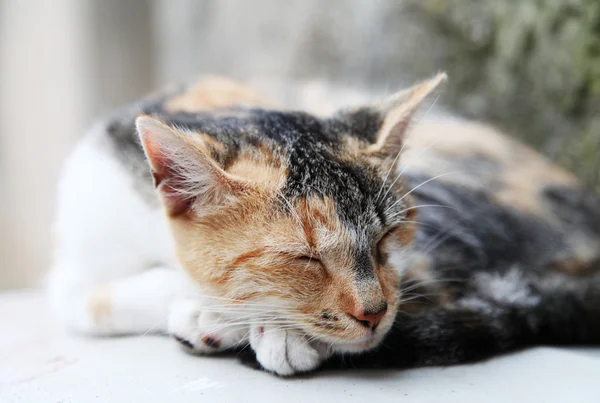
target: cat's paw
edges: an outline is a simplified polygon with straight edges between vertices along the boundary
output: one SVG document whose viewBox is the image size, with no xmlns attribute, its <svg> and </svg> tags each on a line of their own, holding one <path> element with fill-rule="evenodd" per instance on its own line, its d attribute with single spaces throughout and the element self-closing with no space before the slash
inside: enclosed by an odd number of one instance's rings
<svg viewBox="0 0 600 403">
<path fill-rule="evenodd" d="M 289 376 L 300 373 L 307 372 L 317 369 L 326 357 L 326 350 L 322 346 L 315 343 L 310 343 L 306 336 L 291 331 L 281 330 L 276 327 L 262 326 L 254 326 L 250 332 L 250 345 L 255 352 L 258 363 L 266 370 L 281 376 Z"/>
<path fill-rule="evenodd" d="M 187 351 L 199 354 L 207 354 L 219 352 L 243 345 L 248 329 L 244 326 L 237 325 L 220 314 L 212 311 L 201 299 L 183 299 L 173 303 L 169 313 L 167 329 L 169 334 Z"/>
</svg>

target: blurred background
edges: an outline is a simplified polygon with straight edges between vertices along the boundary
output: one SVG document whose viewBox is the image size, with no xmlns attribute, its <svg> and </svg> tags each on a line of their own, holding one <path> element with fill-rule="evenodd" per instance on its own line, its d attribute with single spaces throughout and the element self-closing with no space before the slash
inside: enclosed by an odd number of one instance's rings
<svg viewBox="0 0 600 403">
<path fill-rule="evenodd" d="M 344 86 L 391 91 L 443 69 L 449 73 L 450 81 L 440 102 L 457 115 L 487 121 L 520 138 L 576 173 L 589 185 L 600 191 L 600 33 L 600 1 L 594 0 L 335 0 L 0 0 L 0 289 L 39 286 L 51 258 L 51 226 L 55 200 L 55 191 L 62 160 L 93 119 L 166 83 L 184 80 L 207 71 L 239 78 L 322 79 Z"/>
</svg>

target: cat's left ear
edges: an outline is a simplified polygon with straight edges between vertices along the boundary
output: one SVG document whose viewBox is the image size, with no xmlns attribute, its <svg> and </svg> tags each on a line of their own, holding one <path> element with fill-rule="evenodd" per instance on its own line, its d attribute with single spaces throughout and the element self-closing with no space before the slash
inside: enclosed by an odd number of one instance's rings
<svg viewBox="0 0 600 403">
<path fill-rule="evenodd" d="M 253 189 L 252 185 L 247 181 L 229 174 L 223 169 L 213 157 L 206 138 L 199 134 L 184 133 L 169 126 L 152 117 L 142 115 L 136 119 L 136 126 L 154 179 L 154 183 L 160 195 L 162 203 L 171 217 L 182 216 L 189 212 L 193 212 L 199 217 L 208 215 L 214 212 L 219 208 L 230 204 Z"/>
<path fill-rule="evenodd" d="M 395 158 L 402 148 L 404 138 L 412 119 L 427 98 L 447 80 L 447 75 L 444 73 L 439 73 L 431 79 L 419 83 L 384 99 L 377 104 L 370 107 L 375 113 L 379 120 L 378 130 L 373 143 L 364 151 L 369 154 L 376 157 L 385 158 L 390 157 Z"/>
</svg>

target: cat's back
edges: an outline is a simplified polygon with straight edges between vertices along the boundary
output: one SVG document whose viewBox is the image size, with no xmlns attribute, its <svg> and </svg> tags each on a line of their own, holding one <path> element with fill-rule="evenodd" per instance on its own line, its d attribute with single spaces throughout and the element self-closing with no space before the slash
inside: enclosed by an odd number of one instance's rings
<svg viewBox="0 0 600 403">
<path fill-rule="evenodd" d="M 544 196 L 549 188 L 571 188 L 580 190 L 581 186 L 575 177 L 530 148 L 484 124 L 451 118 L 438 118 L 430 119 L 426 118 L 415 124 L 406 137 L 400 162 L 403 172 L 430 177 L 437 177 L 434 181 L 455 185 L 486 193 L 497 203 L 531 214 L 544 214 Z M 193 127 L 207 118 L 243 115 L 246 108 L 263 108 L 267 110 L 304 110 L 313 114 L 324 116 L 349 105 L 363 104 L 374 101 L 374 94 L 363 91 L 356 91 L 315 82 L 290 84 L 271 81 L 258 81 L 249 86 L 216 76 L 200 78 L 191 84 L 169 87 L 111 115 L 102 122 L 103 139 L 99 139 L 129 172 L 149 183 L 150 177 L 141 147 L 136 135 L 134 121 L 139 114 L 156 115 L 179 126 Z"/>
<path fill-rule="evenodd" d="M 584 189 L 573 176 L 529 148 L 485 125 L 456 119 L 445 118 L 419 120 L 406 138 L 400 161 L 400 171 L 407 190 L 419 205 L 440 205 L 447 208 L 420 208 L 417 220 L 423 224 L 417 237 L 424 250 L 443 264 L 464 269 L 481 262 L 503 263 L 507 255 L 515 262 L 552 266 L 568 271 L 585 271 L 600 255 L 600 208 L 596 198 Z M 83 141 L 68 165 L 63 187 L 61 209 L 69 212 L 69 221 L 77 231 L 82 221 L 91 221 L 90 226 L 96 228 L 115 223 L 109 230 L 126 239 L 132 252 L 151 249 L 147 245 L 169 245 L 168 236 L 152 186 L 152 180 L 134 125 L 135 118 L 142 113 L 158 115 L 164 122 L 175 116 L 175 124 L 184 127 L 209 117 L 244 113 L 245 108 L 305 110 L 318 115 L 325 115 L 349 104 L 361 104 L 374 101 L 373 94 L 321 85 L 308 84 L 279 86 L 269 83 L 255 86 L 259 91 L 220 77 L 208 77 L 189 85 L 171 87 L 120 110 L 103 120 Z M 170 249 L 161 247 L 159 256 L 151 257 L 157 260 L 166 260 Z M 98 230 L 98 237 L 107 235 Z"/>
<path fill-rule="evenodd" d="M 462 278 L 477 270 L 505 271 L 515 267 L 526 270 L 541 271 L 551 270 L 571 274 L 585 275 L 594 270 L 600 257 L 600 201 L 570 173 L 518 141 L 484 124 L 459 120 L 445 119 L 420 122 L 406 140 L 405 149 L 401 157 L 403 174 L 407 187 L 418 204 L 433 206 L 420 209 L 417 218 L 422 225 L 417 236 L 417 245 L 426 255 L 424 265 L 437 274 Z"/>
<path fill-rule="evenodd" d="M 572 189 L 582 193 L 582 187 L 575 177 L 537 152 L 487 125 L 448 117 L 425 118 L 417 122 L 407 135 L 400 160 L 401 170 L 406 174 L 428 178 L 436 177 L 435 182 L 457 186 L 485 194 L 492 202 L 504 207 L 520 211 L 524 214 L 550 218 L 555 216 L 554 207 L 548 200 L 554 189 Z M 138 187 L 148 193 L 147 184 L 151 182 L 144 155 L 136 135 L 134 124 L 135 117 L 143 113 L 156 115 L 179 126 L 193 127 L 207 118 L 243 115 L 246 108 L 262 108 L 268 110 L 303 110 L 316 115 L 325 116 L 349 105 L 365 104 L 374 101 L 375 95 L 367 92 L 338 87 L 319 82 L 289 83 L 255 80 L 250 86 L 216 76 L 208 76 L 186 85 L 174 86 L 167 88 L 115 113 L 105 120 L 105 142 L 110 151 L 129 172 L 139 179 Z"/>
<path fill-rule="evenodd" d="M 401 159 L 401 163 L 406 172 L 412 172 L 430 177 L 438 177 L 436 181 L 460 186 L 488 194 L 493 201 L 530 214 L 539 214 L 544 212 L 544 194 L 548 189 L 561 187 L 578 189 L 582 187 L 573 175 L 525 145 L 485 124 L 455 119 L 435 119 L 419 122 L 405 140 L 405 147 Z"/>
</svg>

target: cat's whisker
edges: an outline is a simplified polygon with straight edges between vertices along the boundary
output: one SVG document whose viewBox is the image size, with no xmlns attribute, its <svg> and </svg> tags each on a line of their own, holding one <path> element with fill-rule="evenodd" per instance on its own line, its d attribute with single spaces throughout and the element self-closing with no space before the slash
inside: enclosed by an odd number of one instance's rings
<svg viewBox="0 0 600 403">
<path fill-rule="evenodd" d="M 412 165 L 410 164 L 406 165 L 405 164 L 397 175 L 393 182 L 389 185 L 388 189 L 384 195 L 383 195 L 382 199 L 386 199 L 385 198 L 393 188 L 393 187 L 396 183 L 402 176 L 407 169 Z M 440 140 L 440 139 L 439 135 L 438 137 L 425 147 L 417 154 L 415 158 L 418 159 L 427 151 Z"/>
<path fill-rule="evenodd" d="M 264 309 L 261 307 L 244 307 L 243 305 L 237 306 L 226 306 L 212 305 L 210 306 L 206 306 L 198 310 L 207 312 L 209 311 L 216 312 L 238 312 L 242 313 L 251 312 L 262 312 L 266 313 L 273 312 L 275 313 L 305 316 L 313 316 L 316 314 L 308 314 L 295 312 L 291 310 L 279 309 Z"/>
<path fill-rule="evenodd" d="M 141 337 L 145 337 L 146 336 L 150 333 L 152 332 L 161 325 L 167 322 L 167 319 L 165 319 L 158 322 L 152 326 L 148 328 L 145 332 L 141 334 Z"/>
<path fill-rule="evenodd" d="M 290 318 L 284 318 L 280 315 L 275 315 L 269 316 L 252 314 L 252 315 L 241 316 L 234 318 L 229 319 L 231 320 L 223 320 L 222 323 L 232 324 L 246 322 L 251 322 L 257 324 L 264 323 L 277 322 L 281 322 L 290 323 Z M 291 318 L 292 319 L 298 321 L 303 319 L 301 316 L 296 318 Z"/>
<path fill-rule="evenodd" d="M 442 295 L 442 293 L 427 293 L 425 294 L 410 294 L 409 293 L 410 297 L 400 299 L 398 303 L 399 305 L 422 298 L 429 300 L 427 301 L 431 301 L 431 297 L 438 297 Z"/>
<path fill-rule="evenodd" d="M 439 233 L 432 237 L 432 239 L 425 245 L 422 248 L 419 252 L 427 256 L 434 249 L 446 240 L 453 235 L 449 228 L 446 228 L 439 231 Z"/>
<path fill-rule="evenodd" d="M 430 182 L 449 175 L 458 173 L 462 173 L 464 171 L 455 171 L 451 172 L 447 172 L 439 175 L 437 175 L 422 182 L 418 185 L 417 185 L 407 192 L 385 210 L 386 213 L 416 190 Z"/>
<path fill-rule="evenodd" d="M 439 99 L 442 94 L 438 94 L 434 100 L 431 105 L 427 110 L 419 119 L 413 118 L 412 122 L 406 132 L 404 138 L 402 146 L 400 150 L 396 155 L 391 165 L 386 173 L 385 177 L 375 200 L 378 202 L 382 191 L 392 170 L 395 166 L 396 162 L 403 151 L 411 136 L 416 132 L 416 128 L 420 123 L 424 121 L 427 116 L 433 108 Z M 391 189 L 396 182 L 398 178 L 402 175 L 403 170 L 394 181 L 386 193 L 383 198 L 389 193 L 389 189 Z M 426 149 L 433 145 L 432 142 Z M 420 152 L 419 157 L 423 154 Z"/>
<path fill-rule="evenodd" d="M 281 325 L 273 326 L 271 323 L 271 326 L 265 328 L 263 332 L 265 334 L 280 331 L 296 332 L 298 331 L 298 327 L 291 324 L 287 325 Z"/>
<path fill-rule="evenodd" d="M 463 173 L 465 171 L 451 171 L 453 172 L 448 172 L 434 176 L 414 187 L 408 192 L 403 195 L 398 201 L 401 201 L 413 192 L 424 185 L 430 182 L 446 176 L 459 173 Z"/>
<path fill-rule="evenodd" d="M 302 222 L 296 211 L 290 201 L 279 191 L 277 191 L 278 196 L 285 202 L 288 207 L 288 209 L 290 213 L 300 226 L 301 224 L 302 226 Z"/>
<path fill-rule="evenodd" d="M 211 304 L 206 306 L 219 307 L 242 307 L 270 308 L 274 308 L 279 311 L 290 311 L 291 313 L 292 308 L 287 307 L 280 304 L 271 304 L 260 302 L 245 301 L 241 301 L 235 298 L 215 297 L 209 296 L 201 296 L 195 295 L 192 297 L 198 298 L 198 297 L 202 298 L 229 301 L 234 302 L 230 304 L 220 304 L 222 305 L 215 304 Z"/>
<path fill-rule="evenodd" d="M 440 279 L 430 279 L 421 281 L 415 284 L 412 284 L 405 288 L 401 288 L 400 291 L 402 293 L 406 293 L 423 286 L 424 285 L 429 285 L 438 283 L 455 282 L 461 282 L 466 281 L 463 279 L 442 278 Z"/>
<path fill-rule="evenodd" d="M 415 220 L 402 220 L 397 223 L 399 224 L 404 224 L 409 223 L 414 224 L 418 224 L 418 225 L 430 228 L 437 228 L 437 227 L 430 223 L 426 223 L 421 221 Z"/>
<path fill-rule="evenodd" d="M 441 237 L 433 239 L 429 244 L 423 251 L 423 255 L 428 255 L 449 238 L 454 234 L 448 232 Z"/>
<path fill-rule="evenodd" d="M 377 195 L 375 199 L 376 203 L 380 201 L 380 197 L 382 192 L 385 187 L 387 181 L 391 172 L 394 168 L 398 159 L 402 153 L 405 147 L 406 143 L 407 142 L 404 142 L 400 150 L 396 155 L 390 166 L 387 171 L 381 186 Z M 387 196 L 387 191 L 386 194 Z"/>
<path fill-rule="evenodd" d="M 413 206 L 406 208 L 391 215 L 390 215 L 388 219 L 391 219 L 401 215 L 406 212 L 408 211 L 415 210 L 421 208 L 431 207 L 444 208 L 458 210 L 457 208 L 450 206 L 445 205 L 425 204 L 426 205 L 421 205 Z"/>
<path fill-rule="evenodd" d="M 237 348 L 240 344 L 245 343 L 249 343 L 249 338 L 251 333 L 251 329 L 249 328 L 248 330 L 238 342 L 234 344 L 233 348 Z"/>
<path fill-rule="evenodd" d="M 262 310 L 230 310 L 222 308 L 218 308 L 212 309 L 208 308 L 204 308 L 198 311 L 200 313 L 212 313 L 220 315 L 223 319 L 227 319 L 233 317 L 237 315 L 252 316 L 263 316 L 261 317 L 270 316 L 283 316 L 281 313 L 269 312 Z M 294 315 L 288 314 L 284 316 L 292 316 Z"/>
<path fill-rule="evenodd" d="M 283 328 L 287 326 L 293 327 L 294 326 L 284 322 L 279 323 L 274 321 L 266 321 L 245 321 L 229 323 L 222 323 L 216 324 L 206 329 L 202 329 L 202 333 L 210 333 L 220 331 L 224 329 L 235 327 L 242 327 L 263 326 L 268 325 L 273 326 L 279 328 Z"/>
<path fill-rule="evenodd" d="M 253 305 L 270 306 L 277 306 L 279 307 L 281 305 L 270 304 L 262 302 L 244 301 L 238 298 L 219 297 L 205 294 L 201 294 L 193 293 L 195 294 L 190 294 L 190 297 L 196 298 L 211 299 L 227 301 L 230 301 L 239 304 Z"/>
<path fill-rule="evenodd" d="M 317 314 L 308 314 L 298 313 L 275 311 L 267 312 L 263 311 L 259 311 L 249 312 L 240 311 L 238 312 L 233 312 L 233 313 L 237 313 L 257 316 L 266 317 L 277 317 L 286 319 L 287 318 L 314 318 L 320 316 Z M 232 312 L 226 312 L 231 314 Z M 215 311 L 218 312 L 220 311 Z"/>
<path fill-rule="evenodd" d="M 302 347 L 302 348 L 308 345 L 318 337 L 315 335 L 311 335 L 305 338 L 307 339 L 302 343 L 300 347 Z"/>
</svg>

